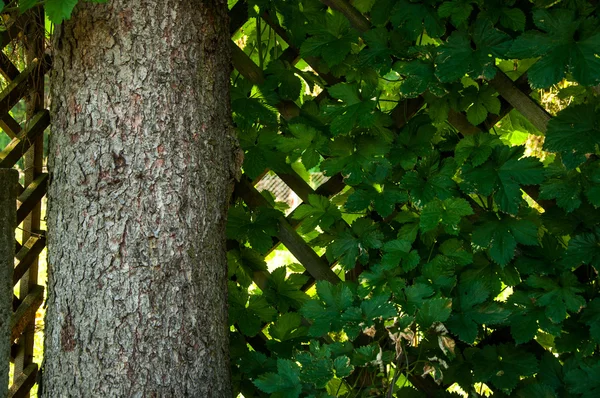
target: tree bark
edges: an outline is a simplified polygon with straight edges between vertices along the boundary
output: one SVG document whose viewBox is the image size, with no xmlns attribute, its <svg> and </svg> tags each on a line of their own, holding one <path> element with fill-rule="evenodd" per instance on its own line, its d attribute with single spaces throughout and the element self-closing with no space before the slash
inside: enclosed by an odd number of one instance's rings
<svg viewBox="0 0 600 398">
<path fill-rule="evenodd" d="M 235 141 L 231 127 L 228 90 L 230 70 L 226 0 L 116 0 L 106 4 L 83 3 L 77 7 L 72 18 L 56 28 L 51 85 L 53 123 L 49 155 L 51 178 L 48 197 L 48 248 L 49 272 L 43 376 L 43 397 L 230 397 L 226 287 L 227 269 L 224 232 Z"/>
</svg>

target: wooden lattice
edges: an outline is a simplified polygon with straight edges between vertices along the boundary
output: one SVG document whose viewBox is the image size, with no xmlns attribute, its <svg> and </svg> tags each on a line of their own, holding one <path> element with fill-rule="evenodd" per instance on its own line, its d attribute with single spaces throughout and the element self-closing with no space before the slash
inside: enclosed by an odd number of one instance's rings
<svg viewBox="0 0 600 398">
<path fill-rule="evenodd" d="M 43 10 L 38 8 L 21 16 L 15 16 L 6 22 L 7 28 L 0 36 L 0 44 L 4 51 L 0 55 L 0 72 L 7 83 L 0 95 L 0 129 L 13 140 L 0 152 L 0 168 L 12 168 L 22 160 L 22 184 L 18 187 L 17 210 L 17 222 L 20 226 L 16 234 L 21 236 L 21 243 L 15 241 L 16 250 L 15 265 L 13 272 L 13 286 L 18 287 L 18 294 L 13 297 L 13 315 L 11 321 L 11 360 L 14 364 L 13 381 L 8 393 L 8 397 L 27 397 L 35 383 L 38 369 L 37 364 L 33 362 L 33 352 L 36 312 L 42 303 L 44 295 L 44 288 L 38 284 L 38 256 L 45 247 L 45 232 L 40 229 L 41 213 L 41 200 L 45 196 L 49 173 L 43 172 L 43 135 L 50 122 L 49 112 L 44 107 L 44 76 L 49 66 L 49 58 L 44 56 L 45 31 Z M 21 124 L 11 116 L 10 112 L 20 101 L 24 101 L 26 110 L 25 121 Z M 17 49 L 23 50 L 25 57 L 25 68 L 21 71 L 11 60 L 11 53 Z M 12 50 L 6 49 L 9 44 Z"/>
</svg>

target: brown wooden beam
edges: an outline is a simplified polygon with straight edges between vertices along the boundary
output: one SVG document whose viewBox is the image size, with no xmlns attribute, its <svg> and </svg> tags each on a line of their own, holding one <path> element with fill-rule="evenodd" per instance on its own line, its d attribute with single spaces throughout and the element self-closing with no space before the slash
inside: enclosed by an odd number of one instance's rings
<svg viewBox="0 0 600 398">
<path fill-rule="evenodd" d="M 29 293 L 21 303 L 11 319 L 11 341 L 15 341 L 20 336 L 27 326 L 35 322 L 36 313 L 43 301 L 44 289 L 42 286 L 36 285 Z"/>
<path fill-rule="evenodd" d="M 17 211 L 17 222 L 20 224 L 37 205 L 45 194 L 46 194 L 48 178 L 48 173 L 41 173 L 32 183 L 28 185 L 24 192 L 18 197 L 18 201 L 21 203 Z"/>
<path fill-rule="evenodd" d="M 43 110 L 35 115 L 24 130 L 18 137 L 13 139 L 0 153 L 0 168 L 11 168 L 21 159 L 31 146 L 33 146 L 36 140 L 50 124 L 50 118 L 48 110 Z"/>
</svg>

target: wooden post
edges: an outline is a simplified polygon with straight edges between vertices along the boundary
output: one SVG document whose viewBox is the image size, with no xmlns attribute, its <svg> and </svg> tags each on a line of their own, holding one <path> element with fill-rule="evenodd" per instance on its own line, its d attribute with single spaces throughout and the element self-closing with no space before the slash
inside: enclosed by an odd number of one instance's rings
<svg viewBox="0 0 600 398">
<path fill-rule="evenodd" d="M 13 293 L 13 285 L 12 287 L 15 247 L 16 209 L 18 173 L 15 169 L 0 169 L 0 338 L 0 397 L 6 397 L 8 393 L 8 382 L 11 341 L 10 342 Z"/>
</svg>

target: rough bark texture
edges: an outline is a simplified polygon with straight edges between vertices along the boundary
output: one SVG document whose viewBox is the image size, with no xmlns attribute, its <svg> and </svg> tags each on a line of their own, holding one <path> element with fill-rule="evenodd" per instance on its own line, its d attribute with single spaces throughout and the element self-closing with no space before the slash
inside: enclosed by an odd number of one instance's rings
<svg viewBox="0 0 600 398">
<path fill-rule="evenodd" d="M 0 397 L 6 397 L 8 393 L 8 381 L 9 371 L 10 349 L 12 342 L 10 341 L 13 292 L 13 288 L 12 284 L 15 250 L 16 206 L 18 171 L 11 169 L 0 169 L 0 338 Z"/>
<path fill-rule="evenodd" d="M 234 140 L 231 135 L 228 87 L 230 68 L 228 56 L 227 8 L 225 0 L 120 0 L 102 4 L 82 3 L 71 18 L 56 30 L 51 84 L 53 125 L 49 156 L 52 178 L 49 189 L 48 220 L 49 291 L 45 336 L 45 364 L 43 370 L 43 395 L 49 397 L 230 397 L 226 295 L 226 264 L 224 231 Z"/>
</svg>

